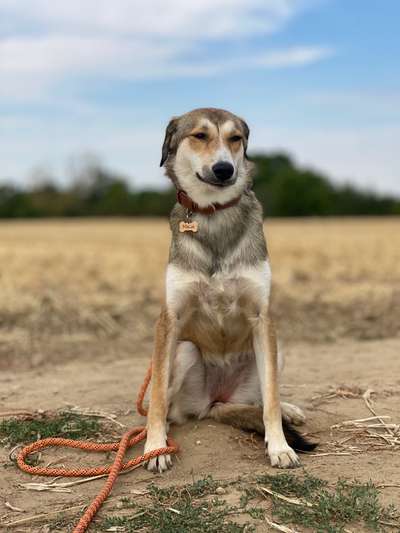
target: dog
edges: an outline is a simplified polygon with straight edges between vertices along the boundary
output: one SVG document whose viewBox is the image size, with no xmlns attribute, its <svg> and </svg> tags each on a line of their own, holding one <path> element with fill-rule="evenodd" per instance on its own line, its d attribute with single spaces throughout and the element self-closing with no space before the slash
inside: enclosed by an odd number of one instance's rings
<svg viewBox="0 0 400 533">
<path fill-rule="evenodd" d="M 171 213 L 170 224 L 172 235 L 166 278 L 165 300 L 156 326 L 155 344 L 152 362 L 152 382 L 148 415 L 145 453 L 166 446 L 167 431 L 170 423 L 182 424 L 189 417 L 208 418 L 262 434 L 272 466 L 282 468 L 296 467 L 300 464 L 296 451 L 312 450 L 315 445 L 306 441 L 290 424 L 304 423 L 304 415 L 298 407 L 280 401 L 279 376 L 283 366 L 283 356 L 278 348 L 274 325 L 269 309 L 271 273 L 263 226 L 262 208 L 251 188 L 253 166 L 247 156 L 249 128 L 244 120 L 225 110 L 203 107 L 172 119 L 167 126 L 162 151 L 161 164 L 177 190 L 177 202 Z M 163 455 L 149 460 L 146 466 L 150 471 L 162 472 L 171 467 L 171 456 Z"/>
</svg>

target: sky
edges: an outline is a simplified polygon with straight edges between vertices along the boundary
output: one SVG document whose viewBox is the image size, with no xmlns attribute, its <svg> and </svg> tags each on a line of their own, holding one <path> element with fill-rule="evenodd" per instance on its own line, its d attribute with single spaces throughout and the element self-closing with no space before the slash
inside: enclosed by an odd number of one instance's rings
<svg viewBox="0 0 400 533">
<path fill-rule="evenodd" d="M 286 150 L 300 164 L 319 170 L 336 182 L 349 182 L 381 192 L 400 193 L 400 1 L 393 0 L 150 0 L 146 2 L 135 0 L 0 0 L 0 179 L 28 185 L 45 169 L 64 183 L 82 156 L 96 156 L 107 167 L 127 177 L 135 187 L 163 187 L 168 183 L 158 166 L 165 127 L 169 119 L 197 107 L 211 106 L 225 108 L 245 118 L 250 128 L 249 152 Z"/>
</svg>

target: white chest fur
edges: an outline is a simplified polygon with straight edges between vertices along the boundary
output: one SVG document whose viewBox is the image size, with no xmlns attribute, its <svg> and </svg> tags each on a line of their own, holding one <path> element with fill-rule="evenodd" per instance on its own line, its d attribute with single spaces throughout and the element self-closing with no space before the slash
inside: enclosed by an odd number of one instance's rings
<svg viewBox="0 0 400 533">
<path fill-rule="evenodd" d="M 166 301 L 168 309 L 176 315 L 182 339 L 191 341 L 198 345 L 204 355 L 212 358 L 234 352 L 240 351 L 245 348 L 253 321 L 266 311 L 268 307 L 271 279 L 270 265 L 266 260 L 255 266 L 239 266 L 233 269 L 223 270 L 211 276 L 207 276 L 198 272 L 184 270 L 173 264 L 168 265 L 166 284 Z"/>
</svg>

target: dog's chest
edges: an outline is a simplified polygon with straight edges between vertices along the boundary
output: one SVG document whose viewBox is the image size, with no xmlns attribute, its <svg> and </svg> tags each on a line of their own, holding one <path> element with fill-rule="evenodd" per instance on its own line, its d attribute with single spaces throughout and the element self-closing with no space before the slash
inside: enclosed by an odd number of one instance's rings
<svg viewBox="0 0 400 533">
<path fill-rule="evenodd" d="M 222 271 L 212 276 L 207 276 L 192 271 L 188 272 L 180 269 L 173 265 L 169 265 L 167 276 L 167 306 L 177 315 L 181 340 L 191 340 L 201 349 L 203 356 L 212 358 L 231 353 L 237 353 L 249 350 L 251 346 L 251 327 L 254 322 L 268 305 L 270 282 L 270 271 L 268 262 L 264 261 L 255 267 L 243 267 L 227 271 Z"/>
</svg>

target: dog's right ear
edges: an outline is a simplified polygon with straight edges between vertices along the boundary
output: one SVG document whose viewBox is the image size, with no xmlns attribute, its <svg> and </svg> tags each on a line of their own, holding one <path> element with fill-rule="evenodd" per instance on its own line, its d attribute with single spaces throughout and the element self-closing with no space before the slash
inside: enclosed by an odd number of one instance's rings
<svg viewBox="0 0 400 533">
<path fill-rule="evenodd" d="M 161 168 L 166 161 L 172 149 L 174 135 L 176 134 L 178 122 L 178 117 L 173 117 L 170 121 L 167 127 L 163 144 L 162 149 L 162 155 L 160 165 Z"/>
</svg>

